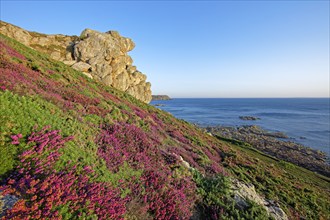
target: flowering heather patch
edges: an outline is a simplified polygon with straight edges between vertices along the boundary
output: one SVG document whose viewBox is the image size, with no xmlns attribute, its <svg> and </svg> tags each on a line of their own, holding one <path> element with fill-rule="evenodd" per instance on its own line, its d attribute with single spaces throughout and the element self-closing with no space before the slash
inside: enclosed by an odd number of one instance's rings
<svg viewBox="0 0 330 220">
<path fill-rule="evenodd" d="M 157 126 L 163 129 L 167 128 L 166 127 L 163 122 L 164 121 L 160 120 L 156 113 L 151 113 L 150 115 L 153 120 L 156 124 Z"/>
<path fill-rule="evenodd" d="M 230 203 L 232 196 L 224 197 L 229 186 L 226 186 L 226 175 L 254 185 L 257 192 L 263 194 L 267 198 L 278 201 L 291 220 L 300 217 L 307 219 L 330 219 L 328 180 L 298 168 L 272 159 L 252 150 L 250 146 L 241 145 L 206 134 L 202 130 L 182 120 L 177 120 L 170 114 L 143 103 L 124 93 L 90 79 L 60 62 L 54 62 L 47 56 L 30 49 L 0 34 L 0 94 L 1 104 L 6 108 L 0 108 L 1 113 L 0 156 L 1 194 L 13 195 L 19 199 L 12 209 L 0 212 L 2 219 L 183 219 L 189 219 L 193 213 L 197 213 L 197 218 L 206 219 L 268 219 L 260 212 L 261 208 L 253 206 L 247 211 L 237 209 L 235 204 Z M 37 124 L 42 127 L 49 124 L 66 135 L 75 134 L 76 138 L 68 143 L 70 138 L 62 138 L 57 131 L 43 130 L 29 135 L 32 127 Z M 74 166 L 70 160 L 79 162 Z"/>
<path fill-rule="evenodd" d="M 10 62 L 8 59 L 3 59 L 0 56 L 0 69 L 2 74 L 0 76 L 1 78 L 0 83 L 4 86 L 20 93 L 27 94 L 39 94 L 45 97 L 48 93 L 51 94 L 57 94 L 57 91 L 61 88 L 60 84 L 51 80 L 45 78 L 38 72 L 34 71 L 27 67 L 23 64 L 15 63 Z"/>
<path fill-rule="evenodd" d="M 97 141 L 99 145 L 98 153 L 106 162 L 108 168 L 115 171 L 126 161 L 133 165 L 136 169 L 150 167 L 150 156 L 157 154 L 156 149 L 150 141 L 145 133 L 139 128 L 133 125 L 122 123 L 118 123 L 114 125 L 105 125 L 98 140 Z"/>
<path fill-rule="evenodd" d="M 212 161 L 219 163 L 221 162 L 221 158 L 219 154 L 222 153 L 218 151 L 211 149 L 213 150 L 207 149 L 205 149 L 203 150 L 206 156 Z"/>
<path fill-rule="evenodd" d="M 18 145 L 20 143 L 19 140 L 21 137 L 22 139 L 22 134 L 18 134 L 16 135 L 12 135 L 11 137 L 12 141 L 11 144 L 16 145 Z"/>
<path fill-rule="evenodd" d="M 100 136 L 97 141 L 99 145 L 98 153 L 106 162 L 108 168 L 115 172 L 126 162 L 136 169 L 143 169 L 144 171 L 140 180 L 140 186 L 138 187 L 134 184 L 130 186 L 133 197 L 141 198 L 139 202 L 145 206 L 148 213 L 153 215 L 157 219 L 186 219 L 191 215 L 191 211 L 195 198 L 192 192 L 195 187 L 190 178 L 175 179 L 171 177 L 171 169 L 167 166 L 161 151 L 152 143 L 146 134 L 139 128 L 133 125 L 119 123 L 117 124 L 104 126 Z"/>
<path fill-rule="evenodd" d="M 191 210 L 194 203 L 195 198 L 190 194 L 194 193 L 195 187 L 191 180 L 187 179 L 172 179 L 168 177 L 168 172 L 164 174 L 164 170 L 154 170 L 145 172 L 142 179 L 145 189 L 143 196 L 143 202 L 148 204 L 148 211 L 153 214 L 155 219 L 188 219 L 192 214 Z"/>
<path fill-rule="evenodd" d="M 0 78 L 0 86 L 2 90 L 9 89 L 17 92 L 23 95 L 29 95 L 38 94 L 48 100 L 53 102 L 53 103 L 61 106 L 65 109 L 74 109 L 75 104 L 79 104 L 86 108 L 86 112 L 90 114 L 98 113 L 103 117 L 107 111 L 97 106 L 101 101 L 97 98 L 92 98 L 87 96 L 80 93 L 78 86 L 74 87 L 67 87 L 66 85 L 51 78 L 47 77 L 47 75 L 35 70 L 33 70 L 22 63 L 17 63 L 13 62 L 4 56 L 7 51 L 1 51 L 0 58 L 0 69 L 1 73 Z M 5 55 L 11 55 L 10 53 Z M 1 40 L 0 41 L 3 44 Z"/>
<path fill-rule="evenodd" d="M 145 119 L 146 118 L 148 114 L 144 111 L 138 108 L 134 108 L 134 111 L 136 115 L 142 119 Z"/>
<path fill-rule="evenodd" d="M 187 140 L 179 130 L 171 130 L 167 132 L 169 133 L 169 135 L 174 138 L 180 142 L 185 144 L 189 144 L 190 143 L 189 140 Z"/>
<path fill-rule="evenodd" d="M 113 95 L 108 92 L 104 91 L 100 91 L 99 93 L 107 100 L 111 100 L 113 103 L 117 104 L 121 103 L 121 100 L 117 98 L 117 97 Z"/>
<path fill-rule="evenodd" d="M 186 150 L 182 147 L 171 147 L 170 150 L 173 153 L 179 155 L 183 158 L 183 160 L 189 163 L 189 165 L 200 170 L 203 170 L 203 167 L 199 165 L 197 161 L 199 160 L 199 156 L 195 153 L 192 151 L 188 151 Z"/>
<path fill-rule="evenodd" d="M 87 107 L 87 111 L 89 114 L 93 114 L 101 116 L 105 116 L 108 112 L 108 111 L 102 108 L 100 108 L 94 105 L 90 105 Z"/>
<path fill-rule="evenodd" d="M 126 210 L 125 205 L 126 200 L 120 198 L 113 188 L 108 183 L 96 183 L 92 182 L 90 177 L 94 172 L 91 167 L 85 166 L 82 171 L 78 172 L 76 166 L 71 167 L 67 166 L 64 171 L 59 171 L 55 169 L 55 165 L 61 155 L 59 149 L 63 147 L 65 143 L 74 137 L 62 138 L 59 134 L 59 130 L 47 131 L 45 127 L 43 130 L 31 134 L 28 138 L 27 145 L 33 145 L 33 147 L 23 152 L 19 157 L 20 162 L 15 172 L 6 179 L 5 183 L 1 188 L 3 195 L 9 194 L 14 195 L 20 199 L 11 209 L 7 211 L 2 219 L 62 219 L 62 212 L 65 208 L 65 215 L 70 214 L 71 218 L 94 216 L 100 219 L 121 219 Z M 15 140 L 22 136 L 18 134 L 11 137 Z"/>
<path fill-rule="evenodd" d="M 0 41 L 0 56 L 3 56 L 4 54 L 8 54 L 9 56 L 18 58 L 22 60 L 26 60 L 26 59 L 23 55 L 19 53 L 15 50 L 4 43 L 5 42 Z"/>
</svg>

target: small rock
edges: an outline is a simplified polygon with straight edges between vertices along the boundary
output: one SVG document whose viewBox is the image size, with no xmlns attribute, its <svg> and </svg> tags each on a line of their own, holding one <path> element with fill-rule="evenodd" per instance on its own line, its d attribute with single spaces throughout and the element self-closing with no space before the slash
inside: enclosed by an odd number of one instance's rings
<svg viewBox="0 0 330 220">
<path fill-rule="evenodd" d="M 238 117 L 242 120 L 251 120 L 255 121 L 256 120 L 260 120 L 260 118 L 252 116 L 240 116 Z"/>
<path fill-rule="evenodd" d="M 186 168 L 190 169 L 191 167 L 189 163 L 182 158 L 182 156 L 179 156 L 179 159 Z"/>
<path fill-rule="evenodd" d="M 6 195 L 4 196 L 0 194 L 0 218 L 2 217 L 7 209 L 11 209 L 14 205 L 19 199 L 16 197 L 12 195 Z"/>
</svg>

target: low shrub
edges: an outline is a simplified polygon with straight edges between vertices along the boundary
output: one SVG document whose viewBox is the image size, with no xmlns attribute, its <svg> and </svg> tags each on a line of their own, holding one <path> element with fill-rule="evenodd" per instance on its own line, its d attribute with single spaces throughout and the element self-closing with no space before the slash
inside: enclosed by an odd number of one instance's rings
<svg viewBox="0 0 330 220">
<path fill-rule="evenodd" d="M 73 139 L 72 135 L 66 138 L 62 138 L 58 130 L 47 131 L 47 127 L 38 132 L 35 132 L 28 136 L 26 145 L 33 146 L 19 155 L 19 164 L 11 175 L 5 180 L 5 184 L 0 187 L 2 196 L 8 194 L 16 196 L 20 200 L 14 204 L 12 209 L 6 211 L 4 219 L 26 219 L 30 218 L 35 219 L 45 218 L 56 219 L 62 219 L 62 215 L 72 218 L 78 218 L 84 216 L 88 218 L 93 216 L 99 219 L 122 219 L 126 210 L 125 206 L 126 200 L 121 198 L 116 191 L 107 183 L 98 183 L 92 182 L 90 177 L 94 172 L 91 167 L 86 166 L 81 170 L 77 170 L 77 165 L 73 166 L 69 165 L 62 170 L 56 170 L 55 165 L 61 155 L 59 150 L 64 147 L 65 143 Z M 18 142 L 22 135 L 13 136 L 14 144 Z"/>
</svg>

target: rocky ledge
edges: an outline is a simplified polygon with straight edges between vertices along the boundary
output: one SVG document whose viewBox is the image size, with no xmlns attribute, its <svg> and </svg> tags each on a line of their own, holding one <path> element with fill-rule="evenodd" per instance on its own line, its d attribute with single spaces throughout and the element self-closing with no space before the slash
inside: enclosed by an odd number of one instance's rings
<svg viewBox="0 0 330 220">
<path fill-rule="evenodd" d="M 330 177 L 330 166 L 327 162 L 327 159 L 325 153 L 321 152 L 291 141 L 288 138 L 284 133 L 278 132 L 269 132 L 264 130 L 259 127 L 254 125 L 249 126 L 233 127 L 218 126 L 214 127 L 206 127 L 205 130 L 215 136 L 222 138 L 230 139 L 245 142 L 249 144 L 260 151 L 279 159 L 298 165 L 310 170 L 324 175 Z M 289 140 L 282 140 L 287 139 Z"/>
<path fill-rule="evenodd" d="M 134 42 L 130 39 L 122 36 L 116 31 L 110 31 L 103 33 L 89 29 L 85 29 L 80 36 L 50 35 L 27 31 L 21 28 L 2 21 L 0 21 L 0 33 L 9 37 L 13 38 L 22 43 L 32 48 L 49 54 L 51 58 L 62 62 L 83 73 L 89 77 L 100 81 L 106 84 L 114 87 L 129 94 L 142 101 L 148 103 L 151 101 L 151 84 L 146 81 L 146 75 L 137 70 L 137 67 L 132 65 L 133 61 L 128 54 L 135 46 Z"/>
<path fill-rule="evenodd" d="M 158 100 L 171 100 L 171 98 L 167 95 L 152 95 L 152 99 L 153 101 Z"/>
</svg>

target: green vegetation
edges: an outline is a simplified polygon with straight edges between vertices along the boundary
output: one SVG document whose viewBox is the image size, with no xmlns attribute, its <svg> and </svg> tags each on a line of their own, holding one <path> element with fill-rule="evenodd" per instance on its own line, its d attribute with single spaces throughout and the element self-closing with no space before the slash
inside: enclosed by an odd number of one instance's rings
<svg viewBox="0 0 330 220">
<path fill-rule="evenodd" d="M 239 144 L 231 144 L 232 148 L 238 150 L 236 159 L 240 165 L 238 166 L 233 166 L 228 169 L 238 178 L 253 184 L 258 192 L 266 196 L 267 199 L 277 201 L 286 212 L 294 214 L 298 209 L 300 215 L 304 216 L 308 219 L 327 219 L 329 216 L 329 212 L 324 212 L 325 210 L 329 210 L 330 206 L 328 200 L 329 193 L 330 179 L 324 176 L 315 173 L 287 162 L 282 161 L 260 152 L 254 149 L 248 144 L 241 143 Z M 326 215 L 320 214 L 325 213 Z"/>
<path fill-rule="evenodd" d="M 307 219 L 330 219 L 330 204 L 328 200 L 330 194 L 329 179 L 291 164 L 281 161 L 257 151 L 251 146 L 241 142 L 209 136 L 200 129 L 184 121 L 176 119 L 169 114 L 139 101 L 127 94 L 89 79 L 81 73 L 51 59 L 46 55 L 26 47 L 10 38 L 0 35 L 0 100 L 1 104 L 0 115 L 0 167 L 1 187 L 3 195 L 11 194 L 19 198 L 13 209 L 2 213 L 8 218 L 60 218 L 93 219 L 100 218 L 123 219 L 187 219 L 193 215 L 205 219 L 266 219 L 270 218 L 264 209 L 252 201 L 246 201 L 248 206 L 242 209 L 236 204 L 230 187 L 232 179 L 237 179 L 246 183 L 252 183 L 259 194 L 279 203 L 290 219 L 296 219 L 300 216 Z"/>
<path fill-rule="evenodd" d="M 238 211 L 238 209 L 233 198 L 234 196 L 233 192 L 230 191 L 230 180 L 228 177 L 221 175 L 210 177 L 203 177 L 198 171 L 194 171 L 194 180 L 197 186 L 197 193 L 201 196 L 202 200 L 198 207 L 201 219 L 254 219 L 272 219 L 263 208 L 259 205 L 252 201 L 247 200 L 247 206 L 242 210 Z"/>
</svg>

